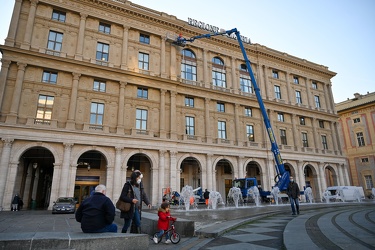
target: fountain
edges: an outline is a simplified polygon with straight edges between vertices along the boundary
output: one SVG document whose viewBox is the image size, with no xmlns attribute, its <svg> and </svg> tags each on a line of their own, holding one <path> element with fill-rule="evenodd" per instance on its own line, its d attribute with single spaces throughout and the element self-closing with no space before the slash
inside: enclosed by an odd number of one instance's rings
<svg viewBox="0 0 375 250">
<path fill-rule="evenodd" d="M 185 209 L 187 212 L 190 208 L 191 202 L 192 199 L 194 204 L 195 200 L 194 202 L 194 192 L 192 187 L 187 185 L 184 187 L 183 187 L 181 192 L 180 199 L 180 205 L 183 201 L 184 207 L 185 205 Z"/>
<path fill-rule="evenodd" d="M 354 192 L 353 197 L 354 195 L 354 197 L 357 202 L 361 202 L 361 195 L 358 189 L 355 189 Z"/>
<path fill-rule="evenodd" d="M 330 198 L 331 192 L 330 194 L 329 190 L 326 190 L 323 194 L 323 199 L 324 199 L 326 203 L 330 203 Z"/>
<path fill-rule="evenodd" d="M 240 200 L 243 202 L 242 193 L 241 194 L 241 189 L 237 187 L 233 187 L 229 190 L 227 198 L 227 202 L 231 201 L 232 199 L 234 203 L 236 208 L 238 208 L 238 204 Z"/>
<path fill-rule="evenodd" d="M 247 192 L 247 200 L 248 202 L 250 198 L 254 200 L 256 206 L 259 206 L 260 202 L 260 195 L 258 187 L 254 186 L 250 188 L 249 188 Z"/>
<path fill-rule="evenodd" d="M 304 192 L 306 200 L 306 202 L 312 203 L 313 197 L 312 191 L 311 187 L 307 187 Z"/>
<path fill-rule="evenodd" d="M 278 205 L 279 200 L 279 196 L 280 192 L 278 187 L 275 186 L 273 187 L 272 188 L 271 194 L 273 197 L 276 205 Z"/>
<path fill-rule="evenodd" d="M 373 187 L 372 190 L 372 199 L 375 199 L 375 187 Z"/>
<path fill-rule="evenodd" d="M 223 200 L 220 193 L 216 191 L 211 191 L 209 195 L 209 206 L 210 204 L 212 209 L 216 209 L 218 204 L 221 203 L 223 203 Z"/>
</svg>

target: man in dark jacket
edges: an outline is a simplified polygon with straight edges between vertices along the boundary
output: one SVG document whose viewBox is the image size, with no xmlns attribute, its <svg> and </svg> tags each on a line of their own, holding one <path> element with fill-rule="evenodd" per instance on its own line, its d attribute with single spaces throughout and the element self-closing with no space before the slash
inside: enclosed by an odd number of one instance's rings
<svg viewBox="0 0 375 250">
<path fill-rule="evenodd" d="M 75 216 L 77 221 L 81 223 L 81 228 L 84 233 L 94 233 L 113 232 L 117 233 L 117 225 L 113 224 L 115 213 L 115 208 L 112 202 L 109 198 L 105 196 L 106 189 L 105 185 L 99 184 L 95 189 L 95 193 L 91 196 L 85 199 L 81 204 L 76 212 Z"/>
<path fill-rule="evenodd" d="M 291 205 L 292 211 L 292 215 L 296 215 L 296 212 L 294 204 L 296 205 L 297 213 L 298 215 L 299 213 L 299 202 L 300 192 L 298 184 L 294 182 L 294 180 L 293 176 L 290 176 L 290 181 L 287 189 L 287 193 L 289 197 Z"/>
</svg>

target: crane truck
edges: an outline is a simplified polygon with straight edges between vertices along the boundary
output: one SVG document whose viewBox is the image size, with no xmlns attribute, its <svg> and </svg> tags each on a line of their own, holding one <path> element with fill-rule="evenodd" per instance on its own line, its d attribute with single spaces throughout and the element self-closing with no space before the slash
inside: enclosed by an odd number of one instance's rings
<svg viewBox="0 0 375 250">
<path fill-rule="evenodd" d="M 210 38 L 214 36 L 225 35 L 231 37 L 234 33 L 238 42 L 246 64 L 254 89 L 256 96 L 263 118 L 264 123 L 271 145 L 271 150 L 273 154 L 275 161 L 276 175 L 274 179 L 275 181 L 275 186 L 279 188 L 280 191 L 285 191 L 289 183 L 289 172 L 285 170 L 284 166 L 272 127 L 263 102 L 260 92 L 260 90 L 257 84 L 252 70 L 250 61 L 247 56 L 239 31 L 235 28 L 230 30 L 220 30 L 220 32 L 206 34 L 190 37 L 192 38 L 185 38 L 180 34 L 177 39 L 172 43 L 179 46 L 185 46 L 187 42 L 194 42 L 194 40 L 202 38 Z M 233 182 L 233 186 L 240 188 L 242 193 L 243 197 L 246 198 L 248 189 L 253 186 L 258 187 L 256 178 L 252 177 L 253 178 L 249 178 L 235 179 Z M 272 192 L 260 190 L 260 196 L 263 198 L 267 197 Z"/>
</svg>

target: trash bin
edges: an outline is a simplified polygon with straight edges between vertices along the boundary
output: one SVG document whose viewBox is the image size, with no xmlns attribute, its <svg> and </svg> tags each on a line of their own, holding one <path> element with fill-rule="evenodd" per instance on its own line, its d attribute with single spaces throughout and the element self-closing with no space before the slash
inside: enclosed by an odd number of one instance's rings
<svg viewBox="0 0 375 250">
<path fill-rule="evenodd" d="M 31 208 L 32 210 L 36 210 L 37 205 L 36 200 L 32 200 L 31 203 Z"/>
</svg>

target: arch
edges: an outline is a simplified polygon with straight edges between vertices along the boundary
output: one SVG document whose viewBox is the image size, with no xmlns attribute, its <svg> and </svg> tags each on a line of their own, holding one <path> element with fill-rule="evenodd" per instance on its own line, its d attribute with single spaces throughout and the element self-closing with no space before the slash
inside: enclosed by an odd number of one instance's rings
<svg viewBox="0 0 375 250">
<path fill-rule="evenodd" d="M 190 49 L 182 49 L 181 52 L 182 56 L 185 57 L 193 58 L 195 59 L 196 57 L 195 52 Z"/>
<path fill-rule="evenodd" d="M 136 149 L 127 153 L 121 164 L 121 168 L 123 169 L 127 169 L 129 167 L 125 164 L 127 164 L 130 158 L 134 155 L 139 153 L 143 154 L 149 159 L 151 164 L 150 166 L 150 170 L 154 169 L 156 166 L 158 169 L 158 165 L 156 160 L 154 156 L 148 152 L 140 149 L 136 150 Z"/>
<path fill-rule="evenodd" d="M 227 197 L 227 195 L 229 191 L 232 186 L 232 181 L 234 178 L 234 169 L 233 160 L 228 159 L 228 157 L 220 156 L 213 161 L 214 171 L 214 180 L 213 187 L 220 193 L 222 197 Z"/>
<path fill-rule="evenodd" d="M 79 157 L 86 152 L 93 150 L 100 152 L 104 157 L 107 162 L 107 165 L 114 165 L 114 163 L 108 159 L 112 159 L 109 152 L 103 148 L 101 147 L 85 146 L 78 151 L 73 154 L 72 155 L 71 160 L 72 158 L 72 162 L 69 164 L 75 166 L 78 161 Z"/>
<path fill-rule="evenodd" d="M 212 63 L 215 64 L 222 66 L 226 65 L 224 64 L 224 60 L 217 56 L 212 58 Z"/>
<path fill-rule="evenodd" d="M 331 186 L 335 186 L 339 185 L 337 177 L 338 178 L 336 169 L 331 165 L 327 164 L 327 165 L 323 167 L 325 179 L 327 187 Z"/>
<path fill-rule="evenodd" d="M 52 146 L 48 143 L 32 142 L 30 142 L 20 148 L 14 153 L 12 158 L 11 158 L 10 162 L 19 162 L 20 157 L 28 150 L 33 147 L 42 147 L 48 149 L 52 154 L 55 160 L 55 164 L 61 164 L 61 158 L 62 158 L 56 150 L 56 148 Z M 15 147 L 12 148 L 15 149 Z"/>
</svg>

